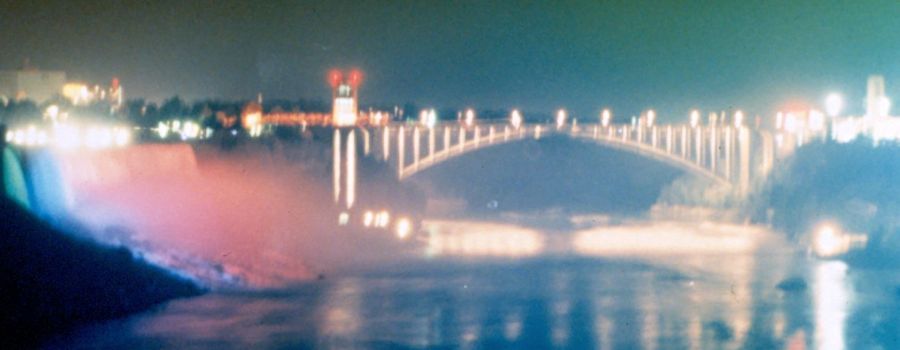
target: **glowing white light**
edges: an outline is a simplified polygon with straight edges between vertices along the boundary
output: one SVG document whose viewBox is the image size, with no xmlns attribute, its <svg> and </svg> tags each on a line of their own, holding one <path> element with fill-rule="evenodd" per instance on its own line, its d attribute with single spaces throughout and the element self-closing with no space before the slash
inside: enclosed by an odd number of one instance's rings
<svg viewBox="0 0 900 350">
<path fill-rule="evenodd" d="M 54 137 L 56 146 L 65 149 L 74 149 L 80 147 L 81 144 L 80 129 L 76 126 L 65 123 L 54 126 Z"/>
<path fill-rule="evenodd" d="M 38 130 L 37 133 L 36 145 L 42 146 L 46 144 L 48 140 L 48 138 L 47 133 L 43 130 Z"/>
<path fill-rule="evenodd" d="M 26 131 L 25 141 L 25 145 L 29 146 L 33 146 L 37 144 L 37 130 L 35 126 L 33 125 L 29 125 Z"/>
<path fill-rule="evenodd" d="M 18 129 L 16 129 L 14 134 L 13 143 L 16 144 L 20 145 L 25 144 L 26 140 L 26 135 L 24 130 Z"/>
<path fill-rule="evenodd" d="M 178 127 L 173 127 L 176 131 L 180 132 L 182 140 L 195 139 L 200 135 L 200 126 L 196 123 L 192 121 L 187 121 L 180 125 L 180 131 Z M 175 121 L 174 125 L 179 125 L 179 121 Z"/>
<path fill-rule="evenodd" d="M 847 308 L 851 303 L 853 296 L 852 291 L 849 287 L 846 275 L 847 267 L 845 263 L 840 261 L 829 261 L 817 266 L 815 270 L 814 299 L 815 325 L 815 349 L 844 349 L 847 345 L 844 337 L 845 331 L 845 324 L 848 312 Z"/>
<path fill-rule="evenodd" d="M 338 217 L 338 225 L 342 226 L 346 226 L 348 223 L 350 218 L 349 213 L 345 212 L 341 212 Z"/>
<path fill-rule="evenodd" d="M 739 110 L 735 112 L 734 119 L 734 126 L 735 128 L 739 128 L 743 127 L 744 121 L 744 113 Z"/>
<path fill-rule="evenodd" d="M 412 230 L 412 224 L 408 218 L 402 218 L 397 221 L 396 228 L 396 234 L 398 238 L 402 240 L 408 237 Z"/>
<path fill-rule="evenodd" d="M 566 123 L 567 115 L 566 111 L 563 109 L 561 109 L 557 111 L 556 120 L 556 125 L 557 129 L 558 129 L 562 128 L 565 124 Z"/>
<path fill-rule="evenodd" d="M 437 115 L 435 109 L 429 109 L 420 111 L 420 124 L 428 128 L 432 128 L 436 125 L 437 121 Z"/>
<path fill-rule="evenodd" d="M 374 216 L 375 216 L 372 211 L 367 211 L 364 213 L 363 220 L 363 225 L 366 227 L 370 227 L 373 225 L 374 221 Z"/>
<path fill-rule="evenodd" d="M 840 115 L 841 112 L 844 106 L 844 102 L 842 96 L 837 93 L 831 93 L 827 95 L 825 101 L 825 105 L 826 113 L 830 116 L 834 117 Z"/>
<path fill-rule="evenodd" d="M 159 122 L 157 127 L 157 131 L 161 139 L 165 139 L 168 136 L 170 129 L 167 123 L 161 122 Z"/>
<path fill-rule="evenodd" d="M 127 145 L 130 141 L 131 137 L 130 132 L 127 128 L 122 127 L 114 128 L 114 141 L 116 146 L 123 146 Z"/>
<path fill-rule="evenodd" d="M 648 126 L 651 127 L 654 125 L 656 117 L 656 115 L 655 111 L 651 109 L 647 113 L 647 118 Z"/>
<path fill-rule="evenodd" d="M 780 111 L 776 113 L 775 126 L 776 130 L 781 130 L 784 126 L 784 114 Z"/>
<path fill-rule="evenodd" d="M 380 112 L 376 112 L 373 119 L 372 124 L 377 125 L 381 125 L 384 118 L 383 114 L 379 111 Z"/>
<path fill-rule="evenodd" d="M 12 142 L 14 138 L 14 133 L 12 130 L 8 130 L 6 133 L 5 138 L 6 142 Z"/>
<path fill-rule="evenodd" d="M 59 106 L 54 104 L 55 105 L 52 105 L 48 106 L 45 112 L 45 116 L 52 121 L 56 122 L 60 111 Z"/>
<path fill-rule="evenodd" d="M 523 120 L 521 113 L 517 110 L 514 109 L 511 113 L 510 122 L 514 129 L 519 129 L 522 123 L 522 118 Z"/>
<path fill-rule="evenodd" d="M 790 133 L 793 133 L 797 131 L 799 127 L 799 122 L 794 114 L 789 112 L 786 116 L 784 122 L 784 130 Z"/>
<path fill-rule="evenodd" d="M 84 138 L 84 145 L 90 148 L 95 149 L 106 148 L 113 144 L 113 137 L 112 132 L 109 127 L 91 126 L 86 131 Z"/>
<path fill-rule="evenodd" d="M 352 126 L 356 124 L 357 118 L 356 100 L 351 97 L 336 97 L 334 100 L 333 117 L 335 125 L 341 127 Z"/>
<path fill-rule="evenodd" d="M 877 101 L 877 115 L 880 116 L 888 116 L 889 114 L 890 109 L 891 105 L 891 102 L 889 98 L 885 96 L 881 96 Z"/>
<path fill-rule="evenodd" d="M 428 232 L 426 254 L 433 255 L 493 256 L 504 257 L 514 257 L 529 256 L 539 254 L 543 248 L 543 237 L 540 232 L 512 225 L 477 222 L 461 222 L 431 221 L 424 224 L 424 230 Z"/>
<path fill-rule="evenodd" d="M 698 127 L 700 119 L 700 115 L 699 111 L 693 109 L 690 113 L 690 124 L 692 128 Z"/>
<path fill-rule="evenodd" d="M 475 114 L 474 110 L 468 108 L 465 112 L 464 122 L 466 126 L 467 127 L 471 127 L 474 125 L 475 119 Z"/>
<path fill-rule="evenodd" d="M 375 221 L 375 226 L 377 227 L 384 228 L 388 227 L 390 221 L 390 217 L 389 213 L 385 210 L 381 210 L 376 216 Z"/>
<path fill-rule="evenodd" d="M 846 253 L 849 249 L 849 241 L 845 235 L 839 231 L 835 226 L 828 224 L 824 224 L 815 232 L 813 244 L 813 250 L 815 254 L 821 257 L 831 257 Z"/>
<path fill-rule="evenodd" d="M 601 123 L 603 127 L 608 127 L 611 121 L 612 115 L 610 110 L 608 109 L 604 109 L 601 113 Z"/>
<path fill-rule="evenodd" d="M 824 130 L 825 126 L 825 118 L 822 112 L 815 110 L 810 110 L 809 115 L 808 126 L 811 131 L 820 131 Z"/>
</svg>

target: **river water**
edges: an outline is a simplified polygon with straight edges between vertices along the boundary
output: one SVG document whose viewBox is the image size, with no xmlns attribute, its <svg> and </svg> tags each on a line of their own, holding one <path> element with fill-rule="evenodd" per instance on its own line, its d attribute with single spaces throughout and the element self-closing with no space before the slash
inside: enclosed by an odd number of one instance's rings
<svg viewBox="0 0 900 350">
<path fill-rule="evenodd" d="M 652 222 L 597 226 L 558 232 L 500 223 L 437 221 L 423 225 L 428 233 L 412 248 L 422 252 L 415 258 L 359 266 L 314 280 L 271 289 L 227 289 L 188 299 L 174 301 L 138 315 L 78 329 L 44 344 L 49 348 L 444 348 L 495 349 L 499 348 L 702 349 L 855 349 L 900 348 L 900 275 L 895 270 L 850 267 L 842 261 L 813 260 L 763 228 L 743 226 Z"/>
</svg>

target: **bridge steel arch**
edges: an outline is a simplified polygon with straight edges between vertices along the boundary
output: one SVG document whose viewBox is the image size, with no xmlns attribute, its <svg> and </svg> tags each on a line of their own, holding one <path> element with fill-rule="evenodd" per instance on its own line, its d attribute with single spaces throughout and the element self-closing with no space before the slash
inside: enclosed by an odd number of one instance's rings
<svg viewBox="0 0 900 350">
<path fill-rule="evenodd" d="M 364 156 L 375 157 L 390 164 L 396 171 L 398 179 L 402 181 L 417 173 L 448 160 L 465 155 L 476 150 L 531 138 L 538 139 L 551 135 L 562 135 L 595 143 L 601 146 L 624 151 L 667 164 L 721 186 L 726 186 L 739 196 L 746 196 L 755 178 L 768 176 L 773 164 L 772 138 L 762 132 L 729 125 L 687 125 L 677 124 L 663 125 L 623 124 L 614 125 L 580 124 L 576 121 L 569 125 L 539 124 L 526 124 L 515 126 L 505 123 L 466 125 L 455 123 L 441 124 L 429 127 L 415 124 L 395 124 L 374 128 L 359 129 L 360 145 L 346 152 L 360 152 Z M 336 198 L 340 187 L 338 174 L 335 178 Z M 337 158 L 342 152 L 335 152 Z"/>
<path fill-rule="evenodd" d="M 749 129 L 744 127 L 715 126 L 662 125 L 656 126 L 634 125 L 604 125 L 597 124 L 558 126 L 550 124 L 528 124 L 515 128 L 507 124 L 484 124 L 468 127 L 455 123 L 428 128 L 414 125 L 406 126 L 386 127 L 379 129 L 375 138 L 382 143 L 377 156 L 392 163 L 400 180 L 448 160 L 477 150 L 527 138 L 539 139 L 551 135 L 561 135 L 594 142 L 600 145 L 628 152 L 662 162 L 721 185 L 732 186 L 739 192 L 746 192 L 755 173 L 751 171 L 752 135 Z"/>
</svg>

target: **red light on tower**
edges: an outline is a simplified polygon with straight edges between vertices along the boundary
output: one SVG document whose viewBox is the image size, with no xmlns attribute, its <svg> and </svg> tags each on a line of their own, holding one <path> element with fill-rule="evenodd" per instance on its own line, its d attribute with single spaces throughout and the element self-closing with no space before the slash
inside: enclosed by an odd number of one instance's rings
<svg viewBox="0 0 900 350">
<path fill-rule="evenodd" d="M 349 74 L 349 83 L 351 87 L 355 89 L 361 84 L 362 80 L 362 72 L 356 69 L 353 69 Z"/>
<path fill-rule="evenodd" d="M 329 72 L 328 77 L 329 82 L 332 88 L 336 88 L 339 86 L 343 79 L 343 75 L 341 71 L 336 69 L 334 69 Z"/>
</svg>

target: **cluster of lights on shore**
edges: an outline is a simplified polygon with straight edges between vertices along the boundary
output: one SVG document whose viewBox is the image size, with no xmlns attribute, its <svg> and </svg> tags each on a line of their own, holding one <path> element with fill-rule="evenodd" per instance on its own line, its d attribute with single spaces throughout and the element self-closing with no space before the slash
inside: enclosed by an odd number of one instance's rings
<svg viewBox="0 0 900 350">
<path fill-rule="evenodd" d="M 4 136 L 7 143 L 23 147 L 45 147 L 49 146 L 64 150 L 76 150 L 81 148 L 92 149 L 101 149 L 113 147 L 124 147 L 132 142 L 132 128 L 124 125 L 110 125 L 98 123 L 81 123 L 70 120 L 67 113 L 61 112 L 58 106 L 52 105 L 45 110 L 44 118 L 48 121 L 40 126 L 32 124 L 7 130 Z"/>
<path fill-rule="evenodd" d="M 209 128 L 204 129 L 196 122 L 189 120 L 184 121 L 178 120 L 172 120 L 168 121 L 163 121 L 159 122 L 154 130 L 160 139 L 166 139 L 172 136 L 176 136 L 183 141 L 198 139 L 203 139 L 211 137 L 213 133 L 213 129 Z"/>
<path fill-rule="evenodd" d="M 365 210 L 362 214 L 359 224 L 365 229 L 384 230 L 389 230 L 392 228 L 394 233 L 398 239 L 403 240 L 407 239 L 411 234 L 413 230 L 412 220 L 407 217 L 400 217 L 395 220 L 392 227 L 391 217 L 389 211 L 383 209 L 378 211 L 372 210 Z M 347 226 L 351 225 L 351 216 L 349 212 L 343 211 L 338 216 L 338 226 Z"/>
</svg>

